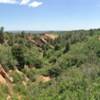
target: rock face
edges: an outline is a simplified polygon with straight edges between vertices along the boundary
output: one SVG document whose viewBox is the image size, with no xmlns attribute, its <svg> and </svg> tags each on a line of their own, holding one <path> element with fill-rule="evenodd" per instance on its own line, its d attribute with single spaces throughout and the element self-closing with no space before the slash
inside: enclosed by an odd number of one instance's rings
<svg viewBox="0 0 100 100">
<path fill-rule="evenodd" d="M 56 40 L 59 36 L 55 34 L 45 33 L 43 34 L 38 38 L 34 39 L 33 39 L 32 35 L 29 35 L 27 38 L 29 41 L 39 47 L 43 46 L 44 44 L 48 44 L 48 41 L 52 41 Z M 50 45 L 49 43 L 50 47 L 53 47 Z"/>
<path fill-rule="evenodd" d="M 6 84 L 6 81 L 0 73 L 0 84 Z"/>
<path fill-rule="evenodd" d="M 45 33 L 43 36 L 44 39 L 48 41 L 49 40 L 53 40 L 53 41 L 58 38 L 58 35 L 53 34 Z"/>
<path fill-rule="evenodd" d="M 10 78 L 3 68 L 1 64 L 0 66 L 0 84 L 6 84 L 7 82 L 11 82 Z"/>
</svg>

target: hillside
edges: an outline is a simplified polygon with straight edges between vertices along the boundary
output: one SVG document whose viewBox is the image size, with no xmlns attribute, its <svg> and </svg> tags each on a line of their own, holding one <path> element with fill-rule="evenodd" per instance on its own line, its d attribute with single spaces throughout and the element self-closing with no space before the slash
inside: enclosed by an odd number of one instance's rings
<svg viewBox="0 0 100 100">
<path fill-rule="evenodd" d="M 84 30 L 74 31 L 56 32 L 52 32 L 37 34 L 26 33 L 24 32 L 14 34 L 10 32 L 4 32 L 3 27 L 1 27 L 0 32 L 0 86 L 0 100 L 100 100 L 100 29 Z"/>
</svg>

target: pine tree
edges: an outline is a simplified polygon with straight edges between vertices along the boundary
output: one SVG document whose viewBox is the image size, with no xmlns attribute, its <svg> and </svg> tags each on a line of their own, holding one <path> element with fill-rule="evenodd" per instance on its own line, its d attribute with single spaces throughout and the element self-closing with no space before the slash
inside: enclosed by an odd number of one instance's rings
<svg viewBox="0 0 100 100">
<path fill-rule="evenodd" d="M 4 31 L 4 27 L 1 27 L 0 30 L 0 42 L 1 44 L 4 43 L 4 33 L 3 35 Z"/>
<path fill-rule="evenodd" d="M 69 51 L 70 47 L 69 43 L 66 43 L 65 49 L 64 49 L 63 53 L 67 53 Z"/>
</svg>

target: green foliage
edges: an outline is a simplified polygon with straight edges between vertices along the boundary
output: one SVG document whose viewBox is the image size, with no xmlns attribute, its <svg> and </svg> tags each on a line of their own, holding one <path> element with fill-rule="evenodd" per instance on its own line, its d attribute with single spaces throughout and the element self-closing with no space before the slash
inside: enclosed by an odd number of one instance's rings
<svg viewBox="0 0 100 100">
<path fill-rule="evenodd" d="M 13 71 L 13 73 L 11 73 L 11 75 L 13 78 L 13 82 L 16 83 L 21 83 L 24 79 L 24 75 L 22 74 L 17 73 L 19 72 Z"/>
<path fill-rule="evenodd" d="M 25 64 L 31 66 L 38 68 L 39 68 L 43 67 L 43 63 L 41 57 L 41 53 L 37 52 L 39 51 L 33 47 L 32 46 L 31 50 L 27 48 L 25 48 L 24 55 L 25 60 Z"/>
<path fill-rule="evenodd" d="M 55 67 L 48 70 L 48 75 L 51 77 L 58 77 L 61 73 L 61 71 L 59 67 Z"/>
<path fill-rule="evenodd" d="M 35 78 L 36 72 L 34 70 L 25 68 L 24 67 L 23 72 L 26 76 L 26 77 L 32 81 L 33 83 L 36 79 L 36 76 Z"/>
<path fill-rule="evenodd" d="M 17 92 L 23 95 L 27 95 L 27 92 L 24 85 L 20 83 L 16 83 L 18 84 L 14 87 L 15 91 L 16 92 Z"/>
<path fill-rule="evenodd" d="M 23 68 L 25 64 L 25 60 L 24 56 L 23 47 L 19 45 L 15 45 L 17 46 L 12 47 L 12 53 L 14 57 L 17 61 L 19 66 L 21 66 L 18 68 L 22 67 Z"/>
<path fill-rule="evenodd" d="M 17 63 L 16 59 L 14 59 L 11 51 L 11 47 L 8 46 L 8 47 L 1 45 L 0 48 L 0 64 L 4 65 L 6 69 L 13 68 L 13 66 Z"/>
<path fill-rule="evenodd" d="M 47 44 L 43 44 L 41 48 L 36 46 L 35 44 L 30 42 L 27 38 L 31 34 L 25 34 L 27 33 L 23 32 L 20 34 L 4 33 L 4 40 L 7 40 L 6 43 L 2 43 L 0 46 L 0 64 L 1 64 L 7 69 L 12 69 L 11 73 L 9 70 L 10 75 L 13 79 L 13 92 L 12 99 L 15 100 L 19 100 L 19 95 L 21 98 L 21 100 L 100 100 L 100 47 L 100 29 L 95 29 L 97 30 L 87 30 L 89 31 L 81 30 L 77 31 L 61 32 L 55 32 L 52 34 L 58 34 L 59 36 L 56 40 L 52 41 L 48 41 L 48 43 Z M 0 87 L 0 99 L 5 100 L 6 100 L 8 94 L 8 88 L 4 86 Z M 33 34 L 31 35 L 33 40 L 38 40 L 38 38 L 41 43 L 40 39 L 42 35 L 43 34 Z M 18 71 L 14 70 L 15 66 L 22 70 Z M 45 78 L 50 79 L 46 82 L 45 83 Z M 1 33 L 3 33 L 3 30 L 1 30 Z M 41 77 L 39 76 L 43 76 L 43 80 Z M 52 46 L 52 48 L 49 47 Z"/>
<path fill-rule="evenodd" d="M 63 52 L 63 53 L 67 53 L 70 49 L 70 47 L 69 43 L 67 43 Z"/>
<path fill-rule="evenodd" d="M 8 89 L 6 85 L 0 85 L 0 97 L 2 100 L 6 100 L 8 92 Z"/>
</svg>

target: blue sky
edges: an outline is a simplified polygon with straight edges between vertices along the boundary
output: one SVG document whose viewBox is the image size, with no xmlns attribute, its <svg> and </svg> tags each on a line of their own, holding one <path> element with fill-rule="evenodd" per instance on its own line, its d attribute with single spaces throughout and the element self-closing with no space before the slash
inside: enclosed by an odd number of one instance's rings
<svg viewBox="0 0 100 100">
<path fill-rule="evenodd" d="M 100 0 L 0 0 L 0 26 L 4 26 L 6 30 L 66 30 L 81 29 L 96 28 L 100 28 Z"/>
</svg>

